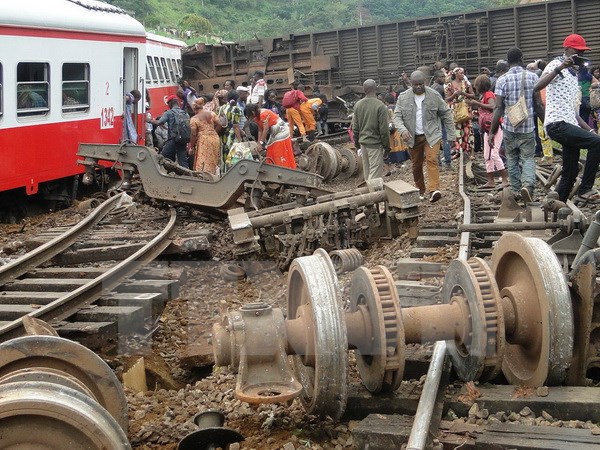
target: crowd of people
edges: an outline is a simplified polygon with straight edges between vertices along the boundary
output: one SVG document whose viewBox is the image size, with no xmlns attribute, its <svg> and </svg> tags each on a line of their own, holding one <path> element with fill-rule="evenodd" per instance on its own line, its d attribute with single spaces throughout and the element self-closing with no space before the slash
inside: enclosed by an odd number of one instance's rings
<svg viewBox="0 0 600 450">
<path fill-rule="evenodd" d="M 400 138 L 407 147 L 412 164 L 414 182 L 419 189 L 422 197 L 434 202 L 441 198 L 439 175 L 440 166 L 451 167 L 451 161 L 462 154 L 473 160 L 477 151 L 482 151 L 488 180 L 482 188 L 496 188 L 496 177 L 501 177 L 501 188 L 510 187 L 517 201 L 531 202 L 534 196 L 536 156 L 551 161 L 553 157 L 552 140 L 562 145 L 563 172 L 556 190 L 563 203 L 573 194 L 581 201 L 600 204 L 600 193 L 593 187 L 600 162 L 600 137 L 598 133 L 600 110 L 600 66 L 589 67 L 590 63 L 583 55 L 589 48 L 581 35 L 573 34 L 566 37 L 563 42 L 564 54 L 549 62 L 537 60 L 525 66 L 522 51 L 516 47 L 509 49 L 505 60 L 498 61 L 494 73 L 483 67 L 473 82 L 469 81 L 463 68 L 438 62 L 434 66 L 429 87 L 423 71 L 417 70 L 409 76 L 403 73 L 397 85 L 376 96 L 374 79 L 364 82 L 365 98 L 355 104 L 353 126 L 355 145 L 362 150 L 365 178 L 384 176 L 386 156 L 395 150 L 392 144 Z M 579 187 L 575 186 L 579 170 L 580 149 L 587 149 L 586 163 Z M 386 106 L 396 102 L 392 119 L 384 115 Z M 429 182 L 426 188 L 423 170 L 425 162 Z"/>
<path fill-rule="evenodd" d="M 244 157 L 253 158 L 243 143 L 251 139 L 258 143 L 266 163 L 289 168 L 297 168 L 291 140 L 297 128 L 300 140 L 312 141 L 319 135 L 328 134 L 327 119 L 328 109 L 326 96 L 317 94 L 307 98 L 303 84 L 293 83 L 279 104 L 277 91 L 268 87 L 262 71 L 256 71 L 247 86 L 236 86 L 235 80 L 225 80 L 222 88 L 210 95 L 199 95 L 187 80 L 182 80 L 177 94 L 168 96 L 165 101 L 169 109 L 154 120 L 148 111 L 146 122 L 146 142 L 148 146 L 157 148 L 163 156 L 177 162 L 181 166 L 194 170 L 207 172 L 217 177 L 226 171 L 232 162 Z M 189 123 L 189 140 L 176 137 L 182 121 Z M 126 96 L 126 106 L 139 99 L 139 91 Z M 136 141 L 128 131 L 126 139 Z"/>
<path fill-rule="evenodd" d="M 509 49 L 505 60 L 498 61 L 494 73 L 483 67 L 472 83 L 458 64 L 435 63 L 431 77 L 419 70 L 401 76 L 397 85 L 380 94 L 375 80 L 366 80 L 363 86 L 365 95 L 353 108 L 351 130 L 356 147 L 362 155 L 364 179 L 381 178 L 389 172 L 389 162 L 411 159 L 414 182 L 423 197 L 434 203 L 441 198 L 440 167 L 451 167 L 452 160 L 463 154 L 472 159 L 481 151 L 487 174 L 486 188 L 496 188 L 496 178 L 501 177 L 501 188 L 510 187 L 517 200 L 532 201 L 534 195 L 536 156 L 553 159 L 552 140 L 563 146 L 563 172 L 557 191 L 562 202 L 570 196 L 578 174 L 580 149 L 588 149 L 584 172 L 576 194 L 583 201 L 600 203 L 600 196 L 594 185 L 600 159 L 600 138 L 597 133 L 600 113 L 600 66 L 589 67 L 590 63 L 583 55 L 589 48 L 582 36 L 573 33 L 563 40 L 564 54 L 549 62 L 537 60 L 525 66 L 522 51 L 516 47 Z M 165 99 L 169 109 L 158 118 L 147 117 L 146 142 L 157 147 L 162 154 L 182 166 L 220 176 L 232 162 L 244 157 L 254 158 L 256 154 L 245 154 L 242 143 L 247 140 L 256 140 L 266 163 L 294 169 L 296 165 L 291 140 L 297 131 L 299 140 L 314 140 L 316 136 L 327 133 L 327 98 L 317 93 L 309 98 L 302 84 L 293 83 L 279 104 L 277 92 L 268 88 L 263 72 L 256 71 L 247 86 L 236 86 L 235 80 L 228 80 L 213 95 L 201 95 L 184 79 L 177 93 Z M 126 107 L 140 99 L 140 92 L 134 91 L 126 97 Z M 423 169 L 427 170 L 427 186 Z"/>
</svg>

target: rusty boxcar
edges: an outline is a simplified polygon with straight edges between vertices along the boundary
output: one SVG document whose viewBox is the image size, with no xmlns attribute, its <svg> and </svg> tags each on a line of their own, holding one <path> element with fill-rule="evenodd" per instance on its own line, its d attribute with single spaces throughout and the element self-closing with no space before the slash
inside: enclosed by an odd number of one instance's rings
<svg viewBox="0 0 600 450">
<path fill-rule="evenodd" d="M 236 42 L 223 42 L 219 44 L 197 44 L 184 50 L 184 77 L 192 81 L 200 92 L 214 92 L 227 79 L 233 79 L 242 84 L 247 84 L 255 70 L 264 71 L 268 86 L 277 89 L 279 95 L 288 89 L 290 81 L 299 80 L 308 87 L 308 93 L 317 88 L 331 100 L 329 122 L 347 122 L 346 111 L 341 102 L 335 101 L 337 97 L 353 102 L 362 88 L 362 81 L 372 77 L 382 86 L 394 85 L 402 72 L 409 72 L 420 66 L 429 66 L 438 60 L 455 61 L 474 76 L 482 66 L 495 67 L 496 61 L 505 57 L 507 49 L 516 45 L 523 50 L 526 60 L 550 59 L 562 53 L 562 43 L 565 36 L 575 32 L 583 35 L 592 49 L 589 55 L 594 62 L 600 62 L 600 34 L 597 27 L 600 22 L 600 8 L 597 0 L 555 0 L 544 2 L 458 14 L 422 18 L 311 33 L 295 34 Z"/>
</svg>

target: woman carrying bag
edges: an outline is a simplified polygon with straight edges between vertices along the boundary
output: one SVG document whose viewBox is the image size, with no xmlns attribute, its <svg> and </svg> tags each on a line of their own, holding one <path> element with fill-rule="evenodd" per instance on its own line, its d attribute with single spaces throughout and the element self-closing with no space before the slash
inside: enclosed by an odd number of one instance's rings
<svg viewBox="0 0 600 450">
<path fill-rule="evenodd" d="M 466 152 L 473 159 L 472 151 L 474 144 L 474 138 L 472 132 L 471 111 L 465 99 L 475 99 L 472 87 L 465 78 L 464 73 L 464 69 L 457 67 L 452 72 L 450 76 L 450 82 L 445 85 L 445 99 L 453 113 L 456 130 L 456 146 L 453 152 L 453 159 L 459 158 L 460 152 Z"/>
</svg>

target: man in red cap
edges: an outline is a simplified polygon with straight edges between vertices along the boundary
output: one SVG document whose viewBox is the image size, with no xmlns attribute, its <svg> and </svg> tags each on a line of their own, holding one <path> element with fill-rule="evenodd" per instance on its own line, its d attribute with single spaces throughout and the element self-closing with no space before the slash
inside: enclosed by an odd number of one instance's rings
<svg viewBox="0 0 600 450">
<path fill-rule="evenodd" d="M 165 111 L 159 120 L 152 120 L 151 123 L 157 127 L 167 122 L 168 130 L 168 138 L 163 147 L 161 154 L 165 157 L 175 162 L 176 160 L 179 165 L 185 168 L 189 168 L 187 150 L 187 143 L 178 140 L 177 135 L 181 122 L 187 122 L 189 128 L 189 116 L 185 111 L 180 108 L 177 95 L 169 95 L 165 100 L 170 109 Z"/>
<path fill-rule="evenodd" d="M 564 55 L 555 59 L 548 64 L 534 88 L 537 93 L 546 87 L 546 104 L 544 125 L 550 138 L 560 143 L 563 148 L 563 169 L 560 181 L 556 189 L 561 201 L 566 201 L 575 183 L 579 170 L 580 148 L 586 148 L 588 152 L 580 186 L 575 199 L 585 203 L 600 203 L 600 194 L 593 188 L 600 161 L 600 137 L 579 115 L 579 95 L 578 74 L 576 68 L 585 64 L 587 60 L 581 57 L 586 50 L 590 50 L 583 37 L 577 34 L 571 34 L 565 38 L 563 45 L 564 49 Z"/>
</svg>

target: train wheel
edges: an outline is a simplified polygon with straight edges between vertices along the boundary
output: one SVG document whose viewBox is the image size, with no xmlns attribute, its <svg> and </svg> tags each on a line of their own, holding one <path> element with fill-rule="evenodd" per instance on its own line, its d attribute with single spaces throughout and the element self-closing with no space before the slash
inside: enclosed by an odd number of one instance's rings
<svg viewBox="0 0 600 450">
<path fill-rule="evenodd" d="M 502 236 L 492 254 L 493 271 L 500 293 L 505 316 L 507 345 L 502 370 L 509 382 L 516 385 L 539 386 L 546 384 L 559 384 L 564 380 L 573 352 L 574 327 L 572 306 L 568 287 L 560 263 L 551 248 L 541 239 L 526 237 L 513 233 L 507 233 Z"/>
<path fill-rule="evenodd" d="M 351 284 L 349 312 L 354 313 L 361 307 L 367 307 L 371 333 L 369 341 L 370 350 L 362 354 L 359 347 L 356 351 L 357 356 L 357 366 L 363 383 L 370 392 L 393 391 L 399 387 L 403 376 L 405 360 L 404 356 L 405 338 L 399 299 L 392 275 L 385 266 L 377 266 L 369 270 L 364 267 L 358 268 L 353 275 Z"/>
<path fill-rule="evenodd" d="M 313 331 L 312 354 L 304 355 L 297 355 L 292 358 L 295 375 L 304 388 L 299 398 L 309 413 L 322 416 L 329 416 L 336 420 L 340 418 L 345 408 L 347 397 L 347 374 L 348 360 L 346 328 L 344 316 L 339 299 L 337 275 L 327 253 L 319 248 L 313 255 L 295 259 L 289 269 L 288 282 L 288 319 L 302 318 L 310 323 Z"/>
</svg>

